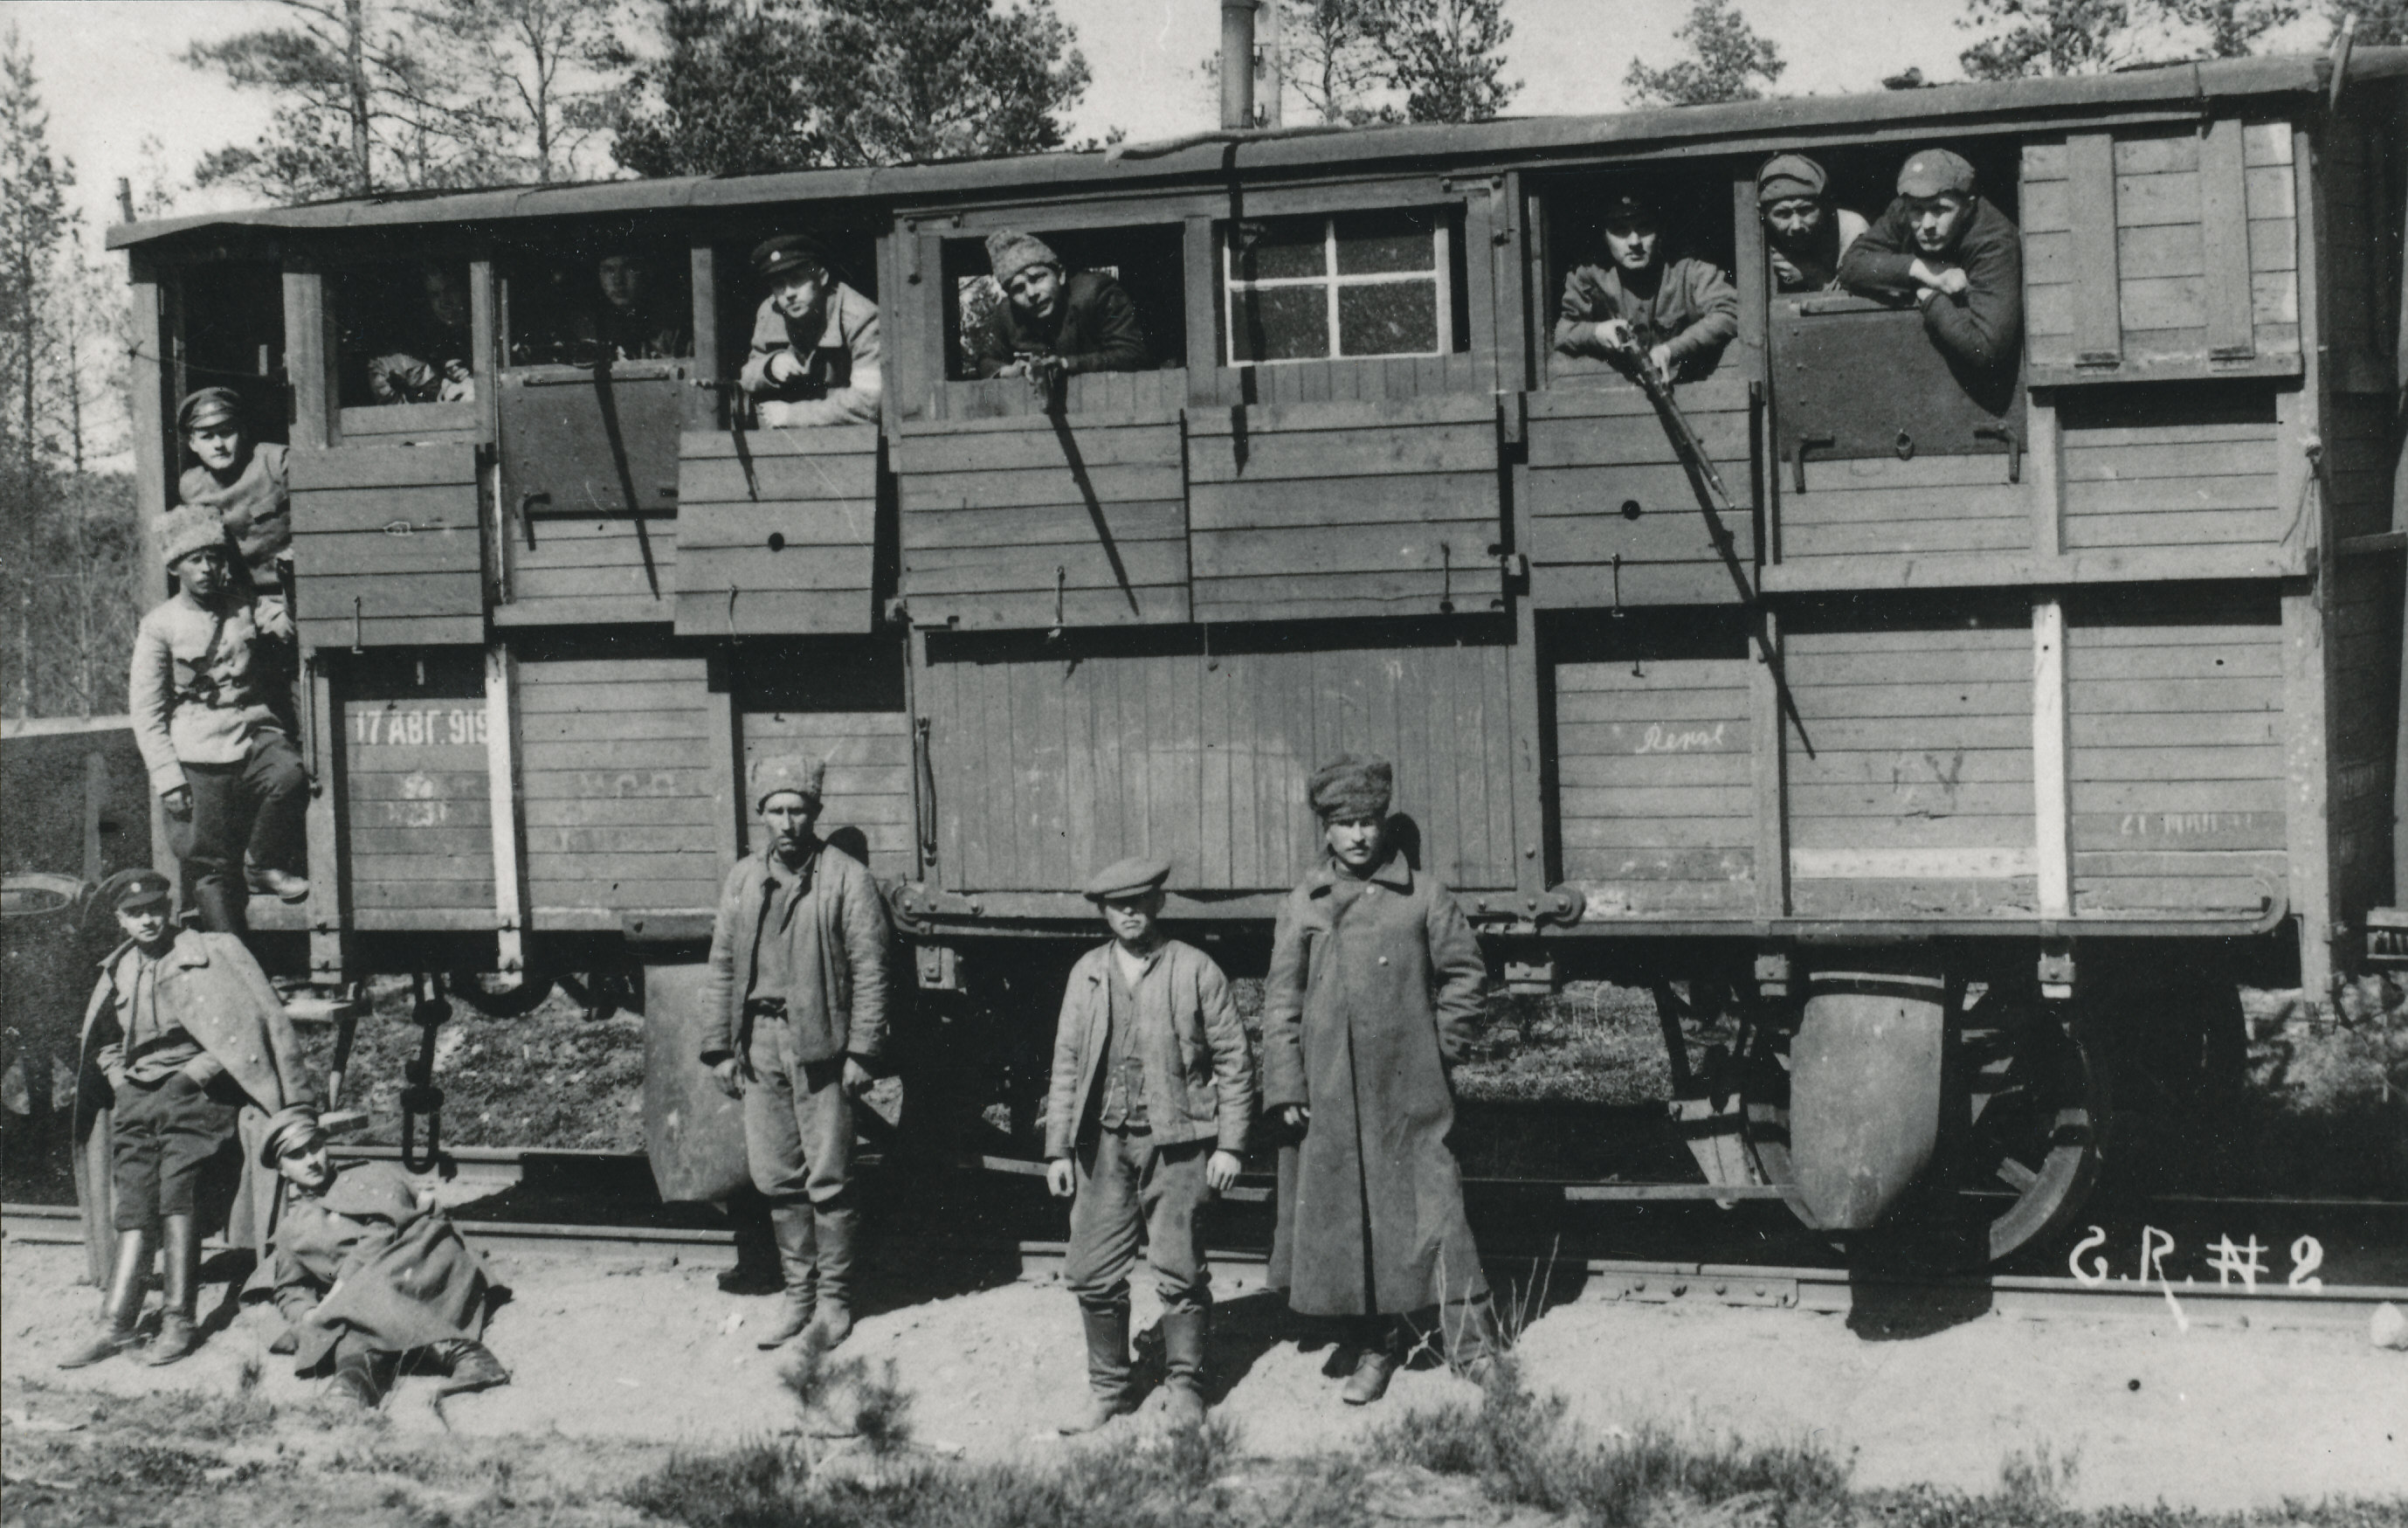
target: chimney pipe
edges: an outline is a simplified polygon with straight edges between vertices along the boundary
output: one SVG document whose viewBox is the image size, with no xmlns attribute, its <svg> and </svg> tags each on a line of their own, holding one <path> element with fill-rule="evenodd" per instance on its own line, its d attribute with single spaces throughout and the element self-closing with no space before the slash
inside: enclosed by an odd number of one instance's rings
<svg viewBox="0 0 2408 1528">
<path fill-rule="evenodd" d="M 1222 36 L 1220 52 L 1220 73 L 1222 102 L 1222 127 L 1226 130 L 1250 129 L 1255 126 L 1254 94 L 1254 14 L 1260 0 L 1222 0 Z"/>
</svg>

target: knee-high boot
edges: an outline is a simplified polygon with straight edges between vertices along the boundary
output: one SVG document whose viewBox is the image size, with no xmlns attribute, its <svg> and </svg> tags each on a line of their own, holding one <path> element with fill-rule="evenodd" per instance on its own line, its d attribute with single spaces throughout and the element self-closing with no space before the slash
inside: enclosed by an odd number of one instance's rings
<svg viewBox="0 0 2408 1528">
<path fill-rule="evenodd" d="M 853 1273 L 858 1228 L 858 1209 L 846 1195 L 813 1206 L 818 1251 L 818 1305 L 815 1321 L 824 1347 L 832 1349 L 847 1339 L 853 1328 Z"/>
<path fill-rule="evenodd" d="M 1125 1292 L 1117 1301 L 1101 1305 L 1081 1304 L 1088 1362 L 1089 1393 L 1059 1426 L 1061 1434 L 1074 1435 L 1092 1432 L 1131 1409 L 1130 1388 L 1131 1363 L 1129 1347 L 1131 1312 Z"/>
<path fill-rule="evenodd" d="M 62 1369 L 79 1368 L 97 1362 L 133 1345 L 151 1255 L 151 1238 L 143 1231 L 120 1232 L 112 1275 L 103 1295 L 98 1331 L 92 1338 L 58 1362 Z"/>
<path fill-rule="evenodd" d="M 818 1292 L 819 1252 L 813 1207 L 804 1200 L 772 1202 L 770 1209 L 771 1227 L 785 1286 L 781 1319 L 756 1341 L 764 1348 L 778 1348 L 802 1333 L 813 1320 Z"/>
<path fill-rule="evenodd" d="M 163 1241 L 164 1289 L 162 1327 L 145 1361 L 151 1365 L 163 1365 L 181 1360 L 198 1346 L 196 1317 L 198 1292 L 199 1232 L 196 1218 L 190 1214 L 165 1216 Z"/>
<path fill-rule="evenodd" d="M 1204 1378 L 1205 1351 L 1210 1319 L 1209 1307 L 1188 1310 L 1167 1310 L 1162 1317 L 1166 1366 L 1165 1387 L 1167 1414 L 1174 1426 L 1199 1426 L 1205 1420 Z"/>
</svg>

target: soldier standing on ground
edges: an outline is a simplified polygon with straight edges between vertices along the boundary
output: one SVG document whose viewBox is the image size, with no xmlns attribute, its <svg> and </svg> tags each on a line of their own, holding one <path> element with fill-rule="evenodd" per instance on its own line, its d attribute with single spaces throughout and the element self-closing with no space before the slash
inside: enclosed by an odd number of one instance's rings
<svg viewBox="0 0 2408 1528">
<path fill-rule="evenodd" d="M 1403 1360 L 1407 1317 L 1435 1308 L 1449 1359 L 1474 1379 L 1485 1377 L 1498 1341 L 1489 1291 L 1466 1218 L 1457 1166 L 1446 1143 L 1454 1122 L 1450 1069 L 1462 1055 L 1480 1007 L 1486 969 L 1477 940 L 1448 889 L 1409 863 L 1391 831 L 1392 767 L 1383 760 L 1344 756 L 1312 776 L 1308 798 L 1324 829 L 1326 860 L 1287 898 L 1277 918 L 1263 1011 L 1265 1108 L 1303 1139 L 1283 1162 L 1269 1281 L 1300 1315 L 1345 1319 L 1358 1355 L 1342 1395 L 1350 1405 L 1378 1401 Z"/>
<path fill-rule="evenodd" d="M 280 602 L 262 599 L 236 588 L 225 528 L 213 510 L 190 504 L 165 515 L 158 528 L 163 559 L 180 584 L 178 593 L 144 615 L 136 633 L 129 679 L 129 709 L 136 739 L 167 816 L 170 843 L 194 872 L 194 890 L 207 928 L 237 934 L 246 929 L 245 903 L 253 887 L 294 902 L 308 898 L 309 886 L 301 872 L 308 778 L 290 730 L 277 705 L 290 670 L 292 627 Z"/>
<path fill-rule="evenodd" d="M 106 1083 L 108 1118 L 87 1110 L 79 1090 L 74 1135 L 79 1143 L 92 1129 L 108 1131 L 116 1253 L 96 1335 L 60 1362 L 64 1369 L 93 1364 L 132 1346 L 154 1249 L 164 1253 L 163 1324 L 146 1360 L 153 1365 L 174 1362 L 200 1342 L 196 1322 L 202 1197 L 206 1180 L 241 1175 L 251 1154 L 243 1148 L 265 1140 L 269 1116 L 308 1096 L 298 1041 L 268 978 L 237 937 L 179 929 L 171 918 L 171 889 L 165 875 L 148 869 L 122 871 L 103 884 L 97 899 L 112 908 L 126 940 L 106 960 L 83 1020 L 81 1077 L 95 1070 Z M 236 1198 L 243 1214 L 233 1228 L 257 1241 L 266 1220 L 247 1183 Z"/>
<path fill-rule="evenodd" d="M 740 386 L 756 400 L 760 423 L 770 427 L 877 423 L 880 416 L 882 384 L 879 312 L 875 303 L 838 279 L 834 259 L 824 246 L 806 235 L 788 235 L 765 241 L 751 253 L 756 275 L 771 290 L 757 310 L 749 356 L 740 374 Z"/>
<path fill-rule="evenodd" d="M 866 867 L 813 832 L 822 806 L 824 764 L 796 757 L 765 759 L 753 771 L 754 800 L 769 835 L 759 852 L 741 858 L 725 882 L 713 930 L 700 1058 L 730 1097 L 741 1098 L 749 1166 L 755 1186 L 767 1200 L 785 1287 L 785 1313 L 758 1346 L 776 1348 L 810 1329 L 831 1348 L 850 1335 L 859 1211 L 853 1191 L 855 1098 L 871 1084 L 886 1038 L 887 968 L 891 937 L 884 905 Z"/>
<path fill-rule="evenodd" d="M 1068 977 L 1056 1033 L 1047 1111 L 1047 1182 L 1054 1196 L 1072 1199 L 1067 1277 L 1082 1306 L 1091 1388 L 1085 1405 L 1059 1427 L 1064 1434 L 1087 1434 L 1130 1409 L 1130 1276 L 1141 1230 L 1161 1298 L 1168 1408 L 1174 1426 L 1200 1425 L 1206 1416 L 1203 1367 L 1211 1296 L 1199 1224 L 1211 1196 L 1229 1189 L 1238 1177 L 1254 1107 L 1254 1063 L 1222 970 L 1207 954 L 1159 931 L 1168 862 L 1130 858 L 1097 872 L 1084 893 L 1098 907 L 1114 939 L 1082 956 Z"/>
</svg>

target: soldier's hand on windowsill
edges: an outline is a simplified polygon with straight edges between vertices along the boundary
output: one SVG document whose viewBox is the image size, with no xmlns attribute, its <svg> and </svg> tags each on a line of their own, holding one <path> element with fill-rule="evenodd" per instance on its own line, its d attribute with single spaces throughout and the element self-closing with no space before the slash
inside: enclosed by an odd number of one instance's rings
<svg viewBox="0 0 2408 1528">
<path fill-rule="evenodd" d="M 1071 1160 L 1067 1158 L 1056 1158 L 1047 1162 L 1045 1175 L 1048 1190 L 1053 1197 L 1067 1199 L 1074 1195 L 1074 1179 Z"/>
<path fill-rule="evenodd" d="M 1658 382 L 1669 386 L 1672 380 L 1672 368 L 1670 342 L 1655 346 L 1647 353 L 1647 363 Z"/>
<path fill-rule="evenodd" d="M 858 1098 L 871 1087 L 875 1080 L 874 1074 L 858 1059 L 849 1056 L 845 1060 L 843 1070 L 843 1086 L 849 1095 Z"/>
<path fill-rule="evenodd" d="M 193 809 L 193 795 L 189 786 L 181 786 L 162 793 L 163 807 L 168 814 L 180 818 L 189 816 Z"/>
<path fill-rule="evenodd" d="M 1234 1153 L 1225 1150 L 1215 1149 L 1207 1164 L 1206 1175 L 1208 1188 L 1216 1194 L 1226 1192 L 1236 1184 L 1242 1166 L 1240 1159 Z"/>
<path fill-rule="evenodd" d="M 710 1070 L 714 1079 L 721 1090 L 731 1099 L 740 1099 L 743 1095 L 743 1084 L 736 1059 L 730 1056 L 712 1063 Z"/>
<path fill-rule="evenodd" d="M 800 379 L 805 373 L 805 368 L 792 352 L 779 351 L 770 354 L 764 366 L 764 376 L 773 383 L 782 384 Z"/>
</svg>

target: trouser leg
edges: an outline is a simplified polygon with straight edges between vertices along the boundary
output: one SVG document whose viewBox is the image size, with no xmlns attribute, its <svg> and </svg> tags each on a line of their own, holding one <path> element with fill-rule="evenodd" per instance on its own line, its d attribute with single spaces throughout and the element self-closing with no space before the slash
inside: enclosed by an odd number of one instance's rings
<svg viewBox="0 0 2408 1528">
<path fill-rule="evenodd" d="M 1205 1346 L 1208 1334 L 1211 1293 L 1200 1227 L 1209 1194 L 1205 1170 L 1214 1144 L 1208 1140 L 1161 1147 L 1151 1153 L 1140 1180 L 1140 1197 L 1147 1228 L 1147 1254 L 1162 1301 L 1166 1377 L 1174 1423 L 1202 1420 Z"/>
<path fill-rule="evenodd" d="M 854 1101 L 844 1086 L 842 1056 L 801 1066 L 797 1103 L 797 1128 L 806 1152 L 808 1193 L 814 1217 L 818 1279 L 816 1322 L 828 1347 L 842 1343 L 852 1331 L 860 1222 L 858 1201 L 852 1185 L 855 1135 Z"/>
<path fill-rule="evenodd" d="M 168 1118 L 164 1088 L 129 1082 L 116 1089 L 116 1104 L 111 1140 L 114 1227 L 121 1232 L 135 1232 L 157 1234 L 161 1216 L 161 1178 Z"/>
<path fill-rule="evenodd" d="M 256 803 L 247 836 L 248 859 L 260 867 L 296 873 L 306 871 L 305 818 L 308 802 L 308 779 L 302 759 L 292 739 L 280 730 L 262 732 L 253 742 L 244 766 L 243 782 L 247 795 Z"/>
<path fill-rule="evenodd" d="M 194 895 L 205 925 L 211 931 L 241 933 L 247 930 L 246 906 L 249 890 L 242 861 L 245 846 L 250 837 L 257 805 L 244 778 L 245 765 L 185 764 L 183 769 L 193 798 L 189 852 L 185 857 L 193 874 Z"/>
</svg>

